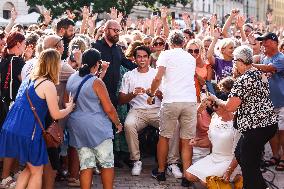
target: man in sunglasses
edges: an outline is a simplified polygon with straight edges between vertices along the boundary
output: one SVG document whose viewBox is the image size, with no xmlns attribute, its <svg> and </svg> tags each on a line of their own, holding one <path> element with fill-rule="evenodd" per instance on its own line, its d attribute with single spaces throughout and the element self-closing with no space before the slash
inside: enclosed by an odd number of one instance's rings
<svg viewBox="0 0 284 189">
<path fill-rule="evenodd" d="M 121 28 L 120 24 L 115 20 L 109 20 L 105 23 L 104 30 L 104 35 L 102 39 L 95 42 L 91 44 L 92 48 L 96 48 L 101 54 L 102 60 L 110 63 L 107 71 L 103 79 L 109 94 L 111 101 L 115 108 L 117 107 L 118 103 L 118 99 L 117 92 L 118 84 L 120 80 L 120 67 L 121 65 L 126 68 L 131 70 L 137 67 L 136 65 L 126 58 L 121 48 L 117 43 L 119 39 Z M 115 157 L 115 167 L 119 167 L 123 166 L 118 162 L 117 153 L 114 153 Z"/>
<path fill-rule="evenodd" d="M 275 111 L 278 115 L 278 124 L 279 130 L 274 137 L 270 140 L 270 144 L 272 149 L 273 156 L 269 160 L 265 161 L 266 166 L 271 166 L 276 165 L 275 169 L 278 171 L 284 171 L 284 155 L 280 156 L 281 149 L 284 150 L 284 99 L 284 57 L 283 53 L 279 52 L 278 47 L 278 43 L 279 43 L 277 35 L 274 33 L 269 32 L 255 39 L 261 41 L 264 48 L 264 53 L 266 56 L 261 64 L 254 64 L 253 66 L 266 73 L 270 73 L 269 81 L 270 97 L 272 101 Z"/>
</svg>

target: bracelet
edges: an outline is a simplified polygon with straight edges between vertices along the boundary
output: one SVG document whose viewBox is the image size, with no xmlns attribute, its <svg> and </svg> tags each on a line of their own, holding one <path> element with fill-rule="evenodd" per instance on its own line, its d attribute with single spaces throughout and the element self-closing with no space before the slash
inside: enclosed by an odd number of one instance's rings
<svg viewBox="0 0 284 189">
<path fill-rule="evenodd" d="M 156 95 L 152 95 L 151 92 L 146 92 L 146 94 L 150 97 L 152 98 Z"/>
</svg>

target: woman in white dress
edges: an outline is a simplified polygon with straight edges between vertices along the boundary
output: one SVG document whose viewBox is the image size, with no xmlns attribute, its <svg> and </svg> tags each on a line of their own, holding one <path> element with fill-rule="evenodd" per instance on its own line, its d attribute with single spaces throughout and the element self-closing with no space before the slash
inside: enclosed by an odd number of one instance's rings
<svg viewBox="0 0 284 189">
<path fill-rule="evenodd" d="M 192 182 L 201 182 L 206 187 L 206 176 L 218 176 L 222 177 L 226 180 L 229 181 L 231 174 L 236 175 L 238 171 L 234 171 L 238 164 L 234 156 L 234 150 L 238 141 L 240 137 L 240 133 L 235 129 L 233 127 L 233 113 L 227 111 L 223 108 L 215 105 L 211 105 L 213 110 L 215 111 L 212 116 L 211 122 L 209 126 L 207 142 L 206 140 L 200 140 L 196 139 L 191 141 L 191 145 L 196 146 L 201 146 L 211 144 L 212 148 L 212 153 L 203 158 L 192 165 L 187 169 L 186 179 Z M 198 109 L 198 111 L 206 107 L 206 103 L 209 104 L 206 100 L 201 103 Z"/>
</svg>

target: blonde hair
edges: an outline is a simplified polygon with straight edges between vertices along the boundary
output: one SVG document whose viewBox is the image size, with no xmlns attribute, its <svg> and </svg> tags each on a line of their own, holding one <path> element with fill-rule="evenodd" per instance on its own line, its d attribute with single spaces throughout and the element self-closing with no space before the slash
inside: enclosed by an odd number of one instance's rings
<svg viewBox="0 0 284 189">
<path fill-rule="evenodd" d="M 81 37 L 76 37 L 72 39 L 69 44 L 69 49 L 68 47 L 70 55 L 72 51 L 74 45 L 78 45 L 79 49 L 82 53 L 87 49 L 87 46 L 85 40 Z"/>
<path fill-rule="evenodd" d="M 59 84 L 59 75 L 60 63 L 61 57 L 58 51 L 54 49 L 46 49 L 41 52 L 39 56 L 38 62 L 35 66 L 32 73 L 31 74 L 31 79 L 34 80 L 40 77 L 46 77 L 50 80 L 55 84 Z"/>
<path fill-rule="evenodd" d="M 189 40 L 186 46 L 186 50 L 188 50 L 189 46 L 192 45 L 196 45 L 199 49 L 201 52 L 203 49 L 202 41 L 199 39 L 192 39 L 190 40 Z"/>
<path fill-rule="evenodd" d="M 225 38 L 221 40 L 219 44 L 219 48 L 220 50 L 225 48 L 230 45 L 233 45 L 234 47 L 234 41 L 230 38 Z"/>
<path fill-rule="evenodd" d="M 218 42 L 218 45 L 216 45 L 215 50 L 216 53 L 214 54 L 216 54 L 220 57 L 222 58 L 223 56 L 222 49 L 226 48 L 227 46 L 232 45 L 234 46 L 234 41 L 230 38 L 225 38 L 221 40 Z"/>
</svg>

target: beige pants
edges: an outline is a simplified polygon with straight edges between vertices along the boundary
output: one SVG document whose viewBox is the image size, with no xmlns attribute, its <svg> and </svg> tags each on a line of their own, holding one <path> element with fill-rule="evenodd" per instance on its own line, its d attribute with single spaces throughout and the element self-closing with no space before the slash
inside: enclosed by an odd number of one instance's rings
<svg viewBox="0 0 284 189">
<path fill-rule="evenodd" d="M 139 160 L 140 158 L 139 142 L 138 137 L 138 132 L 140 131 L 147 126 L 150 125 L 158 129 L 159 129 L 159 114 L 160 108 L 154 108 L 152 109 L 131 109 L 128 114 L 125 121 L 124 127 L 126 139 L 130 153 L 130 159 L 133 160 Z M 172 139 L 170 139 L 169 143 L 168 164 L 177 163 L 178 163 L 179 159 L 179 131 L 178 126 L 176 126 L 177 128 Z"/>
<path fill-rule="evenodd" d="M 161 108 L 160 113 L 160 135 L 167 138 L 172 138 L 176 129 L 177 120 L 180 126 L 180 138 L 183 139 L 192 139 L 194 138 L 196 134 L 197 112 L 197 105 L 196 103 L 186 102 L 174 102 L 172 103 L 164 103 Z"/>
</svg>

